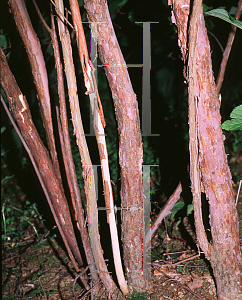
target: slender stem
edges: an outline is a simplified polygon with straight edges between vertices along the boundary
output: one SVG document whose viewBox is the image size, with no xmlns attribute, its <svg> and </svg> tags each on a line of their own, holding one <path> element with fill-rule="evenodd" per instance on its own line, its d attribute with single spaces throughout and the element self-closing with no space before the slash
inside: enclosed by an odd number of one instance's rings
<svg viewBox="0 0 242 300">
<path fill-rule="evenodd" d="M 84 264 L 77 244 L 69 210 L 63 187 L 60 183 L 58 179 L 47 150 L 44 146 L 34 125 L 26 98 L 22 94 L 14 77 L 9 67 L 5 56 L 1 48 L 0 50 L 1 85 L 8 99 L 12 113 L 19 127 L 30 150 L 39 172 L 41 178 L 47 191 L 47 200 L 57 224 L 66 247 L 73 264 L 77 271 L 80 271 L 73 255 L 73 253 L 81 266 Z M 82 278 L 82 282 L 87 289 L 90 289 L 85 279 Z"/>
<path fill-rule="evenodd" d="M 105 124 L 101 103 L 98 92 L 96 80 L 94 74 L 94 69 L 89 59 L 85 37 L 79 8 L 77 0 L 70 0 L 70 4 L 74 26 L 77 33 L 77 41 L 81 63 L 83 71 L 85 84 L 89 95 L 92 113 L 94 117 L 94 129 L 98 146 L 101 164 L 102 175 L 107 213 L 107 220 L 109 224 L 115 268 L 118 281 L 121 289 L 124 295 L 128 295 L 128 287 L 124 276 L 120 253 L 118 235 L 114 211 L 114 203 L 110 177 L 107 148 L 106 144 L 104 128 Z M 93 23 L 93 27 L 97 26 Z"/>
<path fill-rule="evenodd" d="M 67 167 L 70 178 L 70 187 L 72 203 L 77 222 L 77 226 L 80 231 L 81 237 L 87 260 L 88 264 L 90 265 L 90 269 L 91 275 L 94 280 L 94 282 L 98 280 L 98 276 L 95 271 L 95 267 L 94 260 L 85 224 L 85 220 L 80 192 L 75 171 L 75 167 L 72 155 L 69 133 L 68 128 L 68 118 L 67 114 L 65 96 L 64 83 L 62 63 L 60 58 L 60 54 L 54 21 L 54 17 L 51 13 L 51 24 L 52 28 L 51 35 L 52 43 L 54 51 L 55 65 L 57 73 L 58 83 L 58 89 L 60 108 L 60 112 L 61 122 L 63 133 L 63 144 L 65 155 L 64 155 L 67 161 Z M 51 8 L 52 11 L 52 5 Z"/>
<path fill-rule="evenodd" d="M 216 83 L 218 92 L 219 94 L 224 78 L 225 71 L 230 53 L 235 36 L 237 27 L 233 25 L 232 24 L 232 28 L 228 38 L 225 50 L 223 53 L 223 58 L 220 67 Z M 240 17 L 242 9 L 242 0 L 239 0 L 235 16 L 235 18 L 237 21 Z"/>
<path fill-rule="evenodd" d="M 179 184 L 174 192 L 168 200 L 165 205 L 163 209 L 161 210 L 153 224 L 152 223 L 151 231 L 149 236 L 152 237 L 155 233 L 164 218 L 168 215 L 175 204 L 179 199 L 182 191 L 182 186 L 180 182 Z M 147 240 L 146 242 L 148 242 Z"/>
<path fill-rule="evenodd" d="M 58 16 L 63 23 L 64 23 L 64 21 L 73 29 L 74 29 L 73 25 L 72 25 L 60 10 L 58 6 L 53 0 L 50 0 L 53 5 L 55 8 L 56 12 L 58 15 Z"/>
<path fill-rule="evenodd" d="M 44 26 L 47 30 L 50 34 L 51 33 L 51 29 L 50 28 L 44 19 L 41 13 L 35 0 L 32 0 L 33 3 L 36 9 L 38 15 Z"/>
<path fill-rule="evenodd" d="M 53 165 L 59 181 L 61 182 L 61 178 L 58 159 L 55 144 L 55 140 L 53 130 L 50 99 L 49 90 L 49 86 L 47 72 L 45 63 L 40 43 L 35 31 L 32 25 L 24 0 L 10 0 L 11 11 L 15 17 L 15 21 L 17 28 L 24 43 L 31 67 L 31 69 L 38 96 L 38 100 L 40 105 L 41 111 L 41 115 L 43 120 L 44 128 L 46 133 L 46 137 L 52 160 Z"/>
<path fill-rule="evenodd" d="M 215 40 L 220 48 L 222 53 L 224 53 L 224 49 L 217 37 L 211 32 L 212 31 L 207 30 L 208 34 L 210 34 Z"/>
<path fill-rule="evenodd" d="M 99 239 L 97 212 L 97 202 L 94 175 L 94 171 L 92 167 L 92 164 L 88 149 L 81 117 L 78 97 L 77 92 L 77 88 L 74 65 L 72 57 L 72 51 L 70 35 L 66 27 L 60 19 L 58 19 L 58 24 L 59 34 L 62 46 L 63 55 L 65 64 L 65 73 L 67 81 L 72 120 L 80 153 L 83 170 L 84 185 L 87 201 L 87 207 L 88 225 L 90 240 L 94 257 L 99 273 L 100 277 L 104 283 L 107 290 L 117 294 L 118 293 L 118 289 L 108 272 L 106 264 L 104 260 L 103 254 Z M 55 5 L 63 16 L 64 10 L 63 0 L 55 0 Z"/>
<path fill-rule="evenodd" d="M 1 94 L 1 101 L 6 112 L 12 124 L 22 143 L 30 158 L 32 164 L 34 168 L 41 185 L 49 205 L 54 218 L 61 235 L 67 250 L 70 258 L 77 272 L 79 269 L 71 251 L 65 236 L 64 232 L 63 232 L 60 224 L 56 214 L 50 198 L 48 192 L 42 179 L 39 171 L 32 154 L 29 148 L 23 138 L 22 135 L 19 130 L 14 121 L 2 96 Z"/>
</svg>

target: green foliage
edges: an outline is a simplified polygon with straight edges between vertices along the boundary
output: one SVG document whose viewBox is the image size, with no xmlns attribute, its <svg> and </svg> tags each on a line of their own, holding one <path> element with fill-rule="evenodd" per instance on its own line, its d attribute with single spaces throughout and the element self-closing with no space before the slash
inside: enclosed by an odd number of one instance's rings
<svg viewBox="0 0 242 300">
<path fill-rule="evenodd" d="M 212 6 L 210 7 L 206 5 L 203 3 L 202 4 L 203 8 L 203 12 L 206 12 L 212 9 L 213 7 Z"/>
<path fill-rule="evenodd" d="M 134 291 L 131 296 L 127 296 L 127 299 L 130 300 L 137 300 L 135 299 L 139 300 L 143 300 L 147 299 L 148 295 L 149 296 L 147 292 L 143 293 L 140 293 L 136 291 Z"/>
<path fill-rule="evenodd" d="M 233 120 L 228 120 L 224 122 L 221 126 L 222 129 L 227 130 L 242 130 L 242 105 L 235 107 L 234 109 L 231 113 L 230 116 L 232 119 Z"/>
<path fill-rule="evenodd" d="M 235 157 L 237 152 L 241 152 L 242 154 L 242 131 L 235 131 L 237 132 L 233 132 L 232 147 L 231 151 L 229 152 L 231 152 L 231 156 L 234 157 Z"/>
<path fill-rule="evenodd" d="M 233 6 L 232 6 L 229 11 L 229 15 L 235 15 L 237 10 L 237 7 Z"/>
<path fill-rule="evenodd" d="M 110 14 L 111 15 L 127 3 L 128 0 L 111 0 L 109 1 L 108 2 L 108 6 Z"/>
<path fill-rule="evenodd" d="M 172 218 L 174 218 L 178 211 L 180 211 L 185 205 L 185 203 L 183 202 L 177 202 L 171 210 L 172 212 L 170 216 Z"/>
<path fill-rule="evenodd" d="M 0 30 L 0 47 L 4 49 L 5 48 L 6 48 L 8 44 L 7 41 L 6 35 L 3 34 L 3 30 Z"/>
<path fill-rule="evenodd" d="M 189 204 L 187 207 L 187 216 L 191 214 L 192 214 L 193 210 L 194 210 L 193 205 L 194 204 Z"/>
<path fill-rule="evenodd" d="M 177 202 L 171 210 L 171 214 L 169 215 L 171 219 L 175 218 L 175 217 L 179 211 L 180 211 L 184 208 L 185 204 L 185 203 L 180 201 L 178 202 Z M 187 207 L 186 214 L 186 216 L 190 215 L 193 211 L 193 204 L 189 204 Z M 181 217 L 179 215 L 178 220 L 176 223 L 176 227 L 177 226 L 179 225 L 181 221 Z"/>
<path fill-rule="evenodd" d="M 1 135 L 6 129 L 6 127 L 4 126 L 2 127 L 1 128 Z"/>
<path fill-rule="evenodd" d="M 242 29 L 242 22 L 238 20 L 234 20 L 236 19 L 230 15 L 226 10 L 221 8 L 216 8 L 218 9 L 206 10 L 204 13 L 205 16 L 211 16 L 219 18 L 231 24 L 236 26 L 241 29 Z"/>
<path fill-rule="evenodd" d="M 28 201 L 25 202 L 23 209 L 20 209 L 17 205 L 15 198 L 16 196 L 14 188 L 10 188 L 8 189 L 4 189 L 4 193 L 2 193 L 4 199 L 2 199 L 2 239 L 3 245 L 8 244 L 4 250 L 9 250 L 19 246 L 18 242 L 22 237 L 25 233 L 26 229 L 31 226 L 38 237 L 38 233 L 35 227 L 34 222 L 35 219 L 43 220 L 37 208 L 37 204 L 35 203 L 32 204 Z M 6 183 L 14 176 L 6 176 L 1 180 L 2 189 Z"/>
<path fill-rule="evenodd" d="M 24 295 L 28 296 L 32 295 L 39 294 L 42 296 L 42 299 L 46 299 L 47 300 L 47 294 L 50 295 L 48 294 L 53 294 L 55 291 L 56 290 L 48 292 L 45 291 L 41 281 L 41 277 L 43 276 L 46 271 L 42 272 L 41 273 L 41 268 L 37 273 L 38 277 L 36 277 L 29 282 L 29 284 L 30 284 L 36 281 L 37 280 L 38 280 L 40 287 L 41 288 L 34 289 L 29 292 L 28 292 Z"/>
</svg>

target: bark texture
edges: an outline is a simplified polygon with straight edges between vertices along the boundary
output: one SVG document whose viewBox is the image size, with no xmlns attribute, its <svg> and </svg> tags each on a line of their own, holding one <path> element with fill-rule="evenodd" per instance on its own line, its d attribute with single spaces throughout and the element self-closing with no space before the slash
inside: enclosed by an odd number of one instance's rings
<svg viewBox="0 0 242 300">
<path fill-rule="evenodd" d="M 38 38 L 34 30 L 29 16 L 27 10 L 24 0 L 10 0 L 9 2 L 15 21 L 17 28 L 25 46 L 31 67 L 32 72 L 35 86 L 37 91 L 38 99 L 40 105 L 41 111 L 41 115 L 43 120 L 43 124 L 45 129 L 47 141 L 53 163 L 56 172 L 59 180 L 61 183 L 61 178 L 60 174 L 59 165 L 55 144 L 52 121 L 50 99 L 49 91 L 48 78 L 44 58 L 42 52 L 40 43 Z"/>
<path fill-rule="evenodd" d="M 52 29 L 51 32 L 52 45 L 54 50 L 55 64 L 56 69 L 57 73 L 58 83 L 58 89 L 60 108 L 60 112 L 61 122 L 63 133 L 63 140 L 62 144 L 64 149 L 62 150 L 63 154 L 63 159 L 65 163 L 66 160 L 65 166 L 66 174 L 70 191 L 72 201 L 72 205 L 74 210 L 74 218 L 77 222 L 77 226 L 80 231 L 81 237 L 87 260 L 90 270 L 90 276 L 94 279 L 94 283 L 96 283 L 98 279 L 98 275 L 95 271 L 96 268 L 95 265 L 87 230 L 85 224 L 85 218 L 83 210 L 80 192 L 75 171 L 75 167 L 72 155 L 71 148 L 68 126 L 68 119 L 65 99 L 64 80 L 59 48 L 58 41 L 56 33 L 53 14 L 52 13 L 51 18 Z M 61 140 L 62 134 L 58 134 L 60 135 L 60 142 Z"/>
<path fill-rule="evenodd" d="M 67 201 L 64 192 L 63 188 L 60 184 L 48 153 L 41 140 L 33 122 L 27 101 L 21 92 L 13 75 L 10 70 L 3 52 L 1 48 L 0 49 L 1 85 L 8 99 L 11 111 L 21 131 L 23 137 L 31 152 L 40 174 L 42 180 L 49 196 L 51 203 L 49 203 L 52 210 L 53 215 L 57 217 L 57 224 L 67 248 L 70 248 L 80 265 L 83 266 L 82 258 L 80 254 L 75 236 Z M 85 280 L 83 282 L 88 290 L 89 288 Z M 76 270 L 79 271 L 78 267 L 74 260 L 73 262 L 76 266 Z M 70 252 L 69 256 L 73 256 Z"/>
<path fill-rule="evenodd" d="M 143 197 L 142 174 L 142 159 L 143 153 L 137 100 L 131 84 L 126 65 L 117 41 L 109 13 L 106 1 L 102 0 L 97 0 L 91 1 L 85 0 L 85 6 L 89 21 L 97 23 L 98 47 L 98 53 L 103 65 L 105 66 L 105 71 L 112 93 L 118 126 L 119 140 L 119 160 L 121 172 L 121 188 L 122 224 L 122 234 L 124 261 L 127 280 L 131 290 L 134 288 L 139 291 L 144 289 L 147 282 L 142 276 L 142 254 L 143 232 Z"/>
<path fill-rule="evenodd" d="M 98 269 L 99 276 L 107 290 L 111 299 L 124 299 L 124 297 L 114 282 L 109 273 L 103 256 L 103 253 L 100 242 L 100 238 L 98 229 L 97 208 L 97 202 L 95 184 L 94 175 L 94 171 L 88 149 L 81 117 L 78 97 L 74 65 L 72 55 L 72 51 L 70 35 L 65 25 L 61 19 L 64 12 L 63 0 L 55 0 L 56 13 L 60 12 L 58 23 L 59 34 L 62 47 L 68 91 L 72 120 L 76 137 L 76 141 L 79 148 L 82 163 L 83 171 L 82 175 L 84 180 L 84 186 L 87 202 L 87 217 L 90 242 L 95 262 Z"/>
<path fill-rule="evenodd" d="M 173 0 L 172 4 L 174 16 L 173 21 L 177 24 L 178 30 L 179 45 L 185 62 L 187 57 L 187 48 L 189 49 L 188 72 L 189 98 L 189 116 L 190 138 L 191 168 L 191 175 L 192 189 L 194 197 L 194 208 L 196 228 L 199 245 L 204 252 L 206 257 L 211 263 L 216 281 L 217 289 L 218 299 L 242 299 L 242 266 L 239 239 L 239 228 L 238 217 L 233 192 L 231 176 L 224 147 L 222 131 L 220 127 L 221 122 L 220 109 L 220 101 L 213 75 L 210 48 L 201 5 L 198 1 L 194 1 L 194 4 L 191 19 L 189 19 L 190 3 L 188 0 Z M 209 202 L 210 214 L 209 213 L 211 227 L 212 241 L 208 242 L 202 221 L 201 206 L 201 192 L 205 193 L 206 197 Z M 188 21 L 190 22 L 189 37 L 189 47 L 188 47 L 187 36 Z"/>
</svg>

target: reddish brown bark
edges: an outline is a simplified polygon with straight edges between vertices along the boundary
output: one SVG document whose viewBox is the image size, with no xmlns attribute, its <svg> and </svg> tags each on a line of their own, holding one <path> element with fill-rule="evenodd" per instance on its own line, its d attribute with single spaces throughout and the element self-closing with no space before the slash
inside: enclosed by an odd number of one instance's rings
<svg viewBox="0 0 242 300">
<path fill-rule="evenodd" d="M 76 32 L 78 49 L 83 72 L 85 85 L 87 89 L 86 94 L 88 94 L 92 113 L 94 117 L 94 121 L 93 126 L 98 146 L 101 165 L 102 177 L 104 190 L 105 202 L 107 210 L 107 221 L 109 225 L 110 231 L 112 248 L 115 270 L 118 283 L 121 290 L 124 295 L 129 294 L 127 283 L 124 276 L 122 264 L 117 230 L 114 209 L 114 205 L 112 189 L 110 178 L 108 159 L 108 155 L 105 137 L 104 129 L 106 125 L 104 118 L 102 106 L 97 87 L 97 84 L 94 73 L 94 68 L 89 58 L 87 48 L 80 12 L 77 0 L 69 0 L 74 25 Z"/>
<path fill-rule="evenodd" d="M 41 113 L 45 130 L 49 149 L 55 170 L 57 172 L 58 178 L 61 181 L 59 166 L 56 150 L 53 129 L 51 111 L 49 91 L 48 80 L 47 73 L 43 56 L 39 40 L 34 30 L 26 8 L 24 0 L 11 0 L 9 1 L 11 8 L 11 10 L 14 16 L 17 28 L 22 39 L 24 43 L 31 67 L 32 72 L 34 81 L 36 88 L 41 110 Z"/>
<path fill-rule="evenodd" d="M 167 201 L 166 203 L 160 212 L 157 216 L 151 227 L 151 229 L 150 236 L 153 237 L 156 231 L 159 227 L 163 219 L 168 216 L 171 212 L 171 210 L 179 199 L 180 199 L 180 195 L 182 191 L 182 188 L 181 181 L 174 192 Z"/>
<path fill-rule="evenodd" d="M 98 279 L 98 275 L 95 271 L 95 265 L 93 255 L 91 249 L 87 231 L 85 224 L 85 220 L 80 193 L 75 171 L 75 167 L 72 155 L 69 135 L 68 126 L 68 119 L 67 115 L 65 97 L 64 82 L 62 65 L 60 57 L 60 53 L 55 27 L 53 14 L 52 13 L 51 18 L 52 29 L 51 32 L 52 45 L 53 45 L 55 61 L 55 65 L 57 73 L 58 83 L 58 90 L 60 107 L 61 121 L 63 133 L 63 143 L 60 144 L 63 146 L 63 155 L 64 163 L 66 160 L 66 174 L 69 174 L 69 184 L 72 202 L 74 210 L 74 218 L 77 222 L 77 226 L 80 231 L 84 249 L 92 278 L 96 281 Z M 61 141 L 61 134 L 60 139 Z"/>
<path fill-rule="evenodd" d="M 122 222 L 122 236 L 124 255 L 124 261 L 126 274 L 129 287 L 141 290 L 144 288 L 147 282 L 142 278 L 142 254 L 143 232 L 143 198 L 142 175 L 142 157 L 143 153 L 137 100 L 131 84 L 126 65 L 118 44 L 109 13 L 106 1 L 102 0 L 97 0 L 91 1 L 85 0 L 85 7 L 90 22 L 97 22 L 98 46 L 98 52 L 103 65 L 105 65 L 105 71 L 112 93 L 118 126 L 119 140 L 119 160 L 121 172 L 121 190 Z"/>
<path fill-rule="evenodd" d="M 108 271 L 103 255 L 103 253 L 100 242 L 100 238 L 98 229 L 97 210 L 97 204 L 95 184 L 94 176 L 94 172 L 86 140 L 80 112 L 79 101 L 77 93 L 77 88 L 74 64 L 73 62 L 71 41 L 69 33 L 62 19 L 63 19 L 64 10 L 61 4 L 56 0 L 55 3 L 55 8 L 58 13 L 59 18 L 57 19 L 58 23 L 59 35 L 62 46 L 62 49 L 65 67 L 65 73 L 67 82 L 69 99 L 72 118 L 72 122 L 74 127 L 76 137 L 76 141 L 79 148 L 82 164 L 83 171 L 82 175 L 84 180 L 84 186 L 87 202 L 87 216 L 89 235 L 91 245 L 93 254 L 98 271 L 100 277 L 110 295 L 111 298 L 118 299 L 124 299 L 124 298 L 111 277 Z"/>
<path fill-rule="evenodd" d="M 242 266 L 240 249 L 239 244 L 239 232 L 238 219 L 232 185 L 231 176 L 224 147 L 222 131 L 220 127 L 221 122 L 220 109 L 220 102 L 213 75 L 209 41 L 208 42 L 207 33 L 202 12 L 201 1 L 194 1 L 192 17 L 189 21 L 190 4 L 189 0 L 172 1 L 173 11 L 178 29 L 178 33 L 179 41 L 184 61 L 186 60 L 187 54 L 187 25 L 190 20 L 189 39 L 188 81 L 189 89 L 189 119 L 191 166 L 191 176 L 192 188 L 194 199 L 194 209 L 196 229 L 199 244 L 204 252 L 206 257 L 211 263 L 216 281 L 218 298 L 221 299 L 241 299 L 242 295 Z M 210 243 L 207 240 L 202 220 L 201 211 L 201 192 L 204 192 L 209 202 L 210 214 L 210 220 L 212 239 Z"/>
<path fill-rule="evenodd" d="M 51 202 L 50 206 L 53 206 L 54 212 L 56 215 L 61 228 L 59 228 L 62 233 L 63 231 L 63 239 L 66 239 L 68 244 L 76 258 L 80 265 L 83 265 L 82 260 L 75 237 L 68 206 L 67 201 L 65 197 L 63 188 L 60 184 L 48 153 L 41 140 L 32 120 L 31 114 L 26 99 L 22 94 L 10 70 L 3 52 L 0 47 L 0 58 L 1 80 L 1 85 L 8 99 L 11 110 L 18 125 L 21 131 L 22 135 L 30 150 L 37 166 L 42 180 L 50 198 Z M 83 281 L 86 287 L 89 288 L 85 281 Z"/>
</svg>

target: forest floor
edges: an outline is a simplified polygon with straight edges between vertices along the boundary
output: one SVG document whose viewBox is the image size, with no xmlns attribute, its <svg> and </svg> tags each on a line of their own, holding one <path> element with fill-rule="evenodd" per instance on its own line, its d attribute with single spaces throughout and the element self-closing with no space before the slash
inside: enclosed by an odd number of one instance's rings
<svg viewBox="0 0 242 300">
<path fill-rule="evenodd" d="M 18 186 L 14 177 L 3 184 L 2 197 L 5 201 L 2 210 L 2 214 L 4 221 L 2 231 L 3 235 L 2 242 L 2 299 L 93 299 L 90 293 L 84 297 L 85 292 L 82 288 L 79 281 L 75 282 L 76 273 L 61 243 L 56 238 L 57 228 L 48 231 L 40 217 L 35 206 L 29 205 L 26 209 L 26 197 Z M 161 300 L 170 299 L 174 300 L 179 299 L 189 300 L 202 299 L 208 299 L 213 300 L 217 299 L 214 280 L 209 264 L 202 255 L 198 255 L 196 247 L 188 244 L 180 230 L 176 226 L 170 232 L 162 227 L 152 240 L 152 275 L 153 287 L 150 294 L 134 294 L 131 299 L 148 299 Z M 194 229 L 189 218 L 185 217 L 182 222 L 183 227 L 195 243 Z M 240 226 L 240 236 L 242 236 L 242 192 L 240 192 L 237 206 L 239 214 Z M 104 289 L 100 284 L 100 295 L 96 299 L 109 299 Z M 17 217 L 10 214 L 13 210 L 25 213 Z M 15 189 L 14 196 L 8 197 L 8 193 L 14 184 Z M 237 167 L 232 172 L 241 178 L 241 170 Z M 239 182 L 235 182 L 234 188 L 236 198 Z M 241 166 L 242 161 L 240 161 L 236 166 Z M 171 224 L 168 219 L 167 226 Z"/>
</svg>

